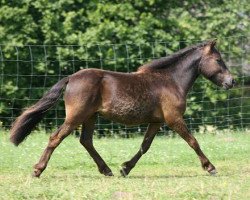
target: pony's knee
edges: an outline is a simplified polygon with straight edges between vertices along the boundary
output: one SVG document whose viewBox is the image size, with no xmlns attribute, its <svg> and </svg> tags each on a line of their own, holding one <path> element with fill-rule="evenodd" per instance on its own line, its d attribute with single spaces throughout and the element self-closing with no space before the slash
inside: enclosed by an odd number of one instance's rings
<svg viewBox="0 0 250 200">
<path fill-rule="evenodd" d="M 70 134 L 73 130 L 75 126 L 70 125 L 72 124 L 67 124 L 65 123 L 59 128 L 58 129 L 58 130 L 50 136 L 49 143 L 49 147 L 54 148 L 58 146 L 62 140 Z"/>
<path fill-rule="evenodd" d="M 49 148 L 56 148 L 60 142 L 62 140 L 57 136 L 59 135 L 54 135 L 56 136 L 51 136 L 49 139 L 48 149 Z"/>
<path fill-rule="evenodd" d="M 146 143 L 145 143 L 141 145 L 140 150 L 141 155 L 145 154 L 149 149 L 151 145 L 152 144 Z"/>
<path fill-rule="evenodd" d="M 199 145 L 196 139 L 194 138 L 193 138 L 189 140 L 188 143 L 191 148 L 195 149 L 199 148 Z"/>
<path fill-rule="evenodd" d="M 90 140 L 86 140 L 82 138 L 80 138 L 80 142 L 85 148 L 89 148 L 87 147 L 92 146 L 92 141 Z"/>
</svg>

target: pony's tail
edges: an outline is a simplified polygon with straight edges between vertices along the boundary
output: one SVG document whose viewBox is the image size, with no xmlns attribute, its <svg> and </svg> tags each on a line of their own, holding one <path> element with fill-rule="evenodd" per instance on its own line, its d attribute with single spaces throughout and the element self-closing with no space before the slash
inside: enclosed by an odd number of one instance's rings
<svg viewBox="0 0 250 200">
<path fill-rule="evenodd" d="M 61 79 L 58 83 L 57 83 L 34 105 L 30 107 L 21 114 L 15 121 L 12 125 L 11 130 L 10 141 L 13 143 L 17 146 L 27 137 L 35 126 L 41 121 L 45 114 L 49 109 L 55 105 L 55 104 L 59 99 L 62 91 L 68 82 L 68 77 Z"/>
</svg>

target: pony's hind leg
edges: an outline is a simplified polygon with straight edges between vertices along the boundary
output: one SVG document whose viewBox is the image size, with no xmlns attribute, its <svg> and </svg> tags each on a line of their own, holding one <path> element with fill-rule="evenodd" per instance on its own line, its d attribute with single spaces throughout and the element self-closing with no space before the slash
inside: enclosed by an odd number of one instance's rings
<svg viewBox="0 0 250 200">
<path fill-rule="evenodd" d="M 149 126 L 148 127 L 142 143 L 140 149 L 132 158 L 132 159 L 122 164 L 120 172 L 123 177 L 127 176 L 132 169 L 136 164 L 141 157 L 141 156 L 147 152 L 150 147 L 153 140 L 157 132 L 161 126 L 163 124 L 159 123 L 155 123 L 157 124 L 149 124 Z"/>
<path fill-rule="evenodd" d="M 105 175 L 106 176 L 113 176 L 113 174 L 111 170 L 96 150 L 93 145 L 93 135 L 95 124 L 96 117 L 94 114 L 92 117 L 87 120 L 83 123 L 82 132 L 80 138 L 80 142 L 85 148 L 93 159 L 97 165 L 100 173 Z"/>
<path fill-rule="evenodd" d="M 56 148 L 62 141 L 62 140 L 70 134 L 77 126 L 77 124 L 70 123 L 65 121 L 50 137 L 48 144 L 43 153 L 39 161 L 35 166 L 34 164 L 34 169 L 33 176 L 38 178 L 45 169 L 51 156 L 53 152 Z"/>
</svg>

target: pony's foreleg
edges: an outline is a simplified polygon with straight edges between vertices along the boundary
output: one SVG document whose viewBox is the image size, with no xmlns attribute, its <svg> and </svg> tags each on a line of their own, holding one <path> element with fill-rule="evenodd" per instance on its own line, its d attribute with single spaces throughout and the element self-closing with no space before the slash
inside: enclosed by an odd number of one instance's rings
<svg viewBox="0 0 250 200">
<path fill-rule="evenodd" d="M 123 177 L 127 176 L 132 169 L 136 164 L 141 157 L 141 156 L 147 152 L 150 147 L 153 140 L 157 132 L 162 125 L 163 124 L 158 123 L 156 124 L 149 124 L 149 126 L 148 127 L 142 143 L 140 149 L 132 158 L 132 159 L 122 164 L 120 172 Z"/>
<path fill-rule="evenodd" d="M 56 132 L 53 133 L 50 137 L 48 144 L 41 157 L 38 163 L 34 165 L 34 169 L 33 176 L 38 178 L 45 169 L 52 154 L 56 147 L 61 143 L 63 139 L 69 135 L 76 127 L 78 125 L 74 125 L 71 123 L 64 122 L 64 124 L 62 124 L 60 128 L 58 128 Z"/>
<path fill-rule="evenodd" d="M 193 148 L 196 153 L 198 156 L 201 162 L 201 164 L 204 170 L 207 170 L 211 175 L 216 174 L 216 170 L 214 166 L 204 154 L 200 148 L 200 147 L 197 141 L 194 136 L 190 133 L 183 118 L 184 117 L 178 116 L 180 117 L 175 116 L 175 118 L 172 117 L 168 118 L 167 116 L 166 121 L 166 122 L 170 128 L 177 132 L 188 144 L 191 148 Z"/>
<path fill-rule="evenodd" d="M 80 138 L 80 142 L 85 148 L 93 159 L 97 165 L 100 173 L 105 175 L 106 176 L 113 176 L 113 174 L 111 170 L 96 150 L 93 145 L 93 135 L 95 124 L 96 116 L 94 115 L 83 123 L 82 132 Z"/>
</svg>

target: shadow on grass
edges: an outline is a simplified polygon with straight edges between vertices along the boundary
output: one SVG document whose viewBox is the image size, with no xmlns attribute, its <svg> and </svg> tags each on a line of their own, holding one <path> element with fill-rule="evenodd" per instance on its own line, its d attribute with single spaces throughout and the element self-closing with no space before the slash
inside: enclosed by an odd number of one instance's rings
<svg viewBox="0 0 250 200">
<path fill-rule="evenodd" d="M 125 177 L 121 176 L 122 175 L 109 176 L 105 176 L 100 174 L 86 175 L 81 174 L 77 175 L 64 175 L 60 174 L 62 175 L 52 175 L 51 178 L 60 179 L 60 178 L 65 179 L 65 176 L 71 176 L 73 179 L 73 177 L 87 179 L 110 179 L 114 178 L 125 179 L 162 179 L 183 178 L 196 178 L 201 177 L 199 178 L 206 177 L 216 178 L 225 177 L 229 177 L 233 175 L 234 174 L 218 175 L 212 176 L 208 174 L 204 174 L 200 175 L 201 174 L 187 175 L 133 175 Z"/>
<path fill-rule="evenodd" d="M 146 179 L 144 178 L 151 179 L 163 179 L 178 178 L 190 178 L 205 177 L 222 177 L 220 176 L 212 176 L 208 174 L 209 175 L 205 174 L 203 175 L 148 175 L 150 176 L 141 175 L 129 176 L 125 178 L 132 179 Z"/>
</svg>

